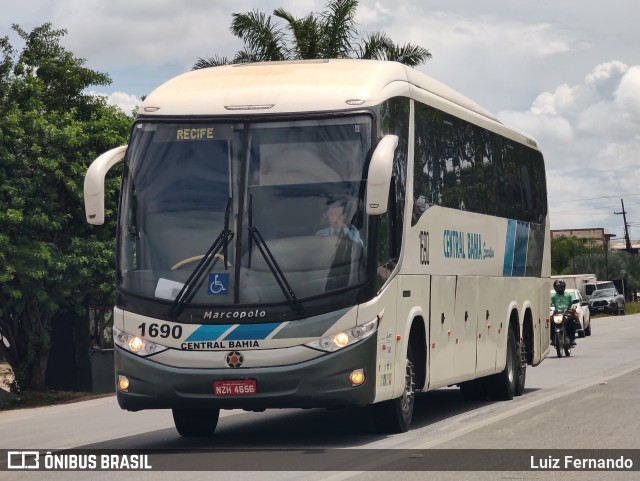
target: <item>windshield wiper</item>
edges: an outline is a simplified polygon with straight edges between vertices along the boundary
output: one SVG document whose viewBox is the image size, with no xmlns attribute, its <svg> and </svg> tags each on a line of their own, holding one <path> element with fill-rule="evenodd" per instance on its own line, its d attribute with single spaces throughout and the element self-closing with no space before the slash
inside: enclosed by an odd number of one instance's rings
<svg viewBox="0 0 640 481">
<path fill-rule="evenodd" d="M 252 197 L 250 194 L 249 201 L 248 217 L 250 240 L 255 243 L 278 284 L 293 310 L 300 314 L 304 313 L 304 309 L 298 300 L 284 274 L 259 231 L 253 224 L 252 213 Z M 249 254 L 251 254 L 251 244 L 250 242 Z"/>
<path fill-rule="evenodd" d="M 229 242 L 234 238 L 234 233 L 229 230 L 229 219 L 232 199 L 228 198 L 227 206 L 225 210 L 225 217 L 223 229 L 219 234 L 197 265 L 175 298 L 169 311 L 169 318 L 175 318 L 182 312 L 184 305 L 192 300 L 197 290 L 201 286 L 203 279 L 203 274 L 208 271 L 209 267 L 218 254 L 221 249 L 223 250 L 223 259 L 225 270 L 228 270 L 227 249 Z"/>
</svg>

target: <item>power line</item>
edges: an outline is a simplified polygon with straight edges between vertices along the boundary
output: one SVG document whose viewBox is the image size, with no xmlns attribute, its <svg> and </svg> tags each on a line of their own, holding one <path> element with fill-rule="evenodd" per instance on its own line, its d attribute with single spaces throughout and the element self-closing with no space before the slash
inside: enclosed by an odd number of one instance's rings
<svg viewBox="0 0 640 481">
<path fill-rule="evenodd" d="M 556 216 L 567 215 L 575 215 L 575 211 L 571 211 L 573 212 L 550 212 L 549 211 L 550 215 Z M 612 214 L 609 212 L 594 212 L 589 214 L 591 216 L 609 216 Z"/>
<path fill-rule="evenodd" d="M 572 210 L 568 211 L 567 210 L 559 211 L 550 210 L 549 212 L 552 214 L 565 214 L 580 212 L 586 212 L 598 210 L 611 209 L 617 208 L 617 206 L 606 206 L 604 207 L 596 207 L 581 209 Z M 640 205 L 640 203 L 632 203 L 627 206 Z M 596 213 L 593 215 L 605 215 L 605 213 Z M 610 215 L 607 212 L 606 215 Z"/>
<path fill-rule="evenodd" d="M 559 203 L 574 202 L 590 200 L 595 200 L 611 198 L 616 198 L 632 196 L 636 195 L 640 195 L 640 193 L 630 193 L 632 194 L 628 194 L 620 195 L 621 194 L 610 196 L 606 196 L 591 198 L 576 199 L 568 200 L 555 201 L 554 203 Z"/>
<path fill-rule="evenodd" d="M 605 207 L 594 207 L 582 209 L 570 210 L 561 210 L 557 211 L 553 210 L 548 211 L 553 214 L 558 213 L 558 214 L 563 213 L 567 213 L 588 212 L 598 210 L 608 210 L 613 209 L 618 207 L 616 206 L 607 206 Z M 608 211 L 607 214 L 609 214 Z"/>
</svg>

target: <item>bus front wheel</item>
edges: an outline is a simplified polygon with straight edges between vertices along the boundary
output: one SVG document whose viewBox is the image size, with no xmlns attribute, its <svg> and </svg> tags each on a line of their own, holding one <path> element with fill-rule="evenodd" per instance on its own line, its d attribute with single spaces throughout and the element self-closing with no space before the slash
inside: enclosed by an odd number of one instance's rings
<svg viewBox="0 0 640 481">
<path fill-rule="evenodd" d="M 172 409 L 175 428 L 182 437 L 205 437 L 212 436 L 217 426 L 220 410 L 218 409 Z"/>
<path fill-rule="evenodd" d="M 414 365 L 412 361 L 411 349 L 409 346 L 409 351 L 407 357 L 404 389 L 402 395 L 398 398 L 386 401 L 373 405 L 374 424 L 379 432 L 386 433 L 399 433 L 407 431 L 411 423 L 414 409 L 415 399 L 415 372 Z"/>
</svg>

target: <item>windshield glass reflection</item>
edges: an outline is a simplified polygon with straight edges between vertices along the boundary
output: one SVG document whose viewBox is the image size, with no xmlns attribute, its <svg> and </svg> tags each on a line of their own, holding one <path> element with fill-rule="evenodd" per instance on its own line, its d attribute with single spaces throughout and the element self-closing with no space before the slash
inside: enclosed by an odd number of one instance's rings
<svg viewBox="0 0 640 481">
<path fill-rule="evenodd" d="M 119 240 L 119 283 L 124 292 L 172 302 L 202 260 L 216 238 L 225 228 L 225 209 L 232 240 L 207 263 L 207 272 L 197 276 L 199 284 L 189 289 L 189 303 L 201 305 L 225 305 L 291 302 L 365 284 L 367 225 L 364 204 L 363 172 L 371 143 L 371 120 L 365 116 L 326 119 L 246 124 L 138 124 L 128 149 L 120 217 Z M 263 253 L 250 229 L 257 231 L 268 254 Z"/>
</svg>

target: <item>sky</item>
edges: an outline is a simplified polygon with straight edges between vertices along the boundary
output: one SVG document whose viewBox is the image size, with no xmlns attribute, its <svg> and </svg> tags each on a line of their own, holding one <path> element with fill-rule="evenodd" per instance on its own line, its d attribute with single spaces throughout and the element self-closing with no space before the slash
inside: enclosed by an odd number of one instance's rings
<svg viewBox="0 0 640 481">
<path fill-rule="evenodd" d="M 631 239 L 640 239 L 640 46 L 640 3 L 635 0 L 609 0 L 605 3 L 577 0 L 360 0 L 356 18 L 361 34 L 384 31 L 398 44 L 413 43 L 427 48 L 434 57 L 417 69 L 451 86 L 496 115 L 503 122 L 533 136 L 539 143 L 546 160 L 551 229 L 603 228 L 618 238 L 624 237 L 623 202 Z M 243 43 L 229 32 L 232 14 L 258 10 L 269 14 L 280 6 L 299 17 L 324 10 L 326 0 L 27 0 L 19 2 L 3 2 L 0 36 L 8 36 L 15 48 L 24 46 L 10 27 L 13 23 L 28 31 L 49 21 L 55 29 L 68 30 L 61 43 L 76 56 L 86 59 L 87 67 L 109 74 L 113 84 L 95 89 L 129 113 L 142 97 L 169 78 L 189 70 L 200 57 L 225 56 L 232 58 Z"/>
</svg>

